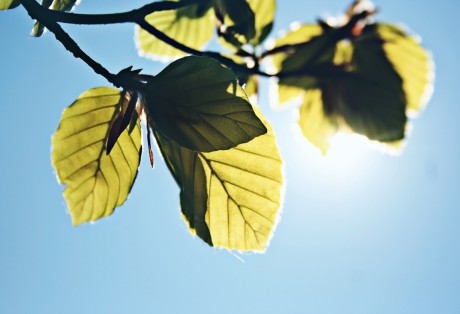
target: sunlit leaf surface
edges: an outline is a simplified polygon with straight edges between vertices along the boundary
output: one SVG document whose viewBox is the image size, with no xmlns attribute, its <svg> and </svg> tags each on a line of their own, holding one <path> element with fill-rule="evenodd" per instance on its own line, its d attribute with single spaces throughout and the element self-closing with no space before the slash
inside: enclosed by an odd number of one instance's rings
<svg viewBox="0 0 460 314">
<path fill-rule="evenodd" d="M 139 121 L 129 134 L 127 129 L 121 135 L 108 156 L 105 151 L 106 139 L 110 124 L 116 112 L 120 96 L 120 90 L 102 87 L 88 90 L 63 112 L 59 126 L 53 137 L 52 144 L 52 163 L 57 173 L 59 181 L 67 186 L 64 193 L 73 224 L 78 225 L 84 222 L 94 221 L 100 218 L 111 215 L 115 208 L 123 204 L 127 198 L 136 177 L 140 160 L 141 144 L 141 137 Z"/>
<path fill-rule="evenodd" d="M 0 0 L 0 11 L 11 9 L 15 8 L 16 7 L 20 4 L 18 0 Z"/>
<path fill-rule="evenodd" d="M 211 58 L 190 56 L 176 61 L 171 64 L 155 77 L 148 82 L 147 87 L 146 102 L 153 128 L 158 130 L 163 135 L 184 147 L 197 151 L 212 151 L 231 148 L 239 144 L 247 142 L 256 137 L 266 133 L 266 129 L 264 125 L 256 115 L 243 90 L 232 71 Z"/>
<path fill-rule="evenodd" d="M 433 90 L 434 72 L 434 64 L 430 53 L 420 45 L 420 40 L 395 25 L 379 23 L 366 28 L 363 37 L 372 40 L 383 40 L 383 48 L 387 57 L 401 78 L 403 83 L 403 88 L 406 96 L 407 108 L 411 112 L 419 113 L 430 99 Z"/>
<path fill-rule="evenodd" d="M 276 10 L 276 0 L 247 0 L 252 10 L 255 14 L 255 29 L 256 33 L 254 37 L 251 41 L 254 45 L 258 45 L 264 41 L 264 40 L 269 34 L 273 26 L 274 19 Z"/>
<path fill-rule="evenodd" d="M 343 35 L 338 28 L 324 29 L 318 25 L 305 25 L 291 32 L 276 42 L 275 49 L 282 49 L 282 53 L 275 54 L 271 61 L 274 70 L 282 73 L 278 83 L 278 102 L 281 105 L 297 98 L 301 104 L 299 123 L 305 136 L 324 153 L 328 150 L 328 139 L 338 131 L 349 130 L 364 135 L 370 139 L 391 144 L 404 139 L 407 121 L 407 111 L 420 111 L 429 96 L 432 80 L 432 63 L 429 53 L 422 48 L 415 39 L 396 27 L 386 24 L 372 24 L 365 27 L 358 35 Z"/>
<path fill-rule="evenodd" d="M 157 139 L 163 155 L 181 190 L 181 209 L 192 233 L 196 234 L 210 245 L 229 249 L 259 251 L 264 251 L 268 244 L 278 218 L 281 204 L 282 176 L 282 163 L 271 128 L 265 121 L 269 133 L 231 149 L 207 153 L 193 152 L 180 146 L 157 133 Z"/>
<path fill-rule="evenodd" d="M 215 7 L 218 12 L 223 15 L 225 27 L 225 31 L 228 35 L 224 37 L 236 46 L 239 46 L 250 41 L 256 35 L 255 22 L 255 15 L 250 6 L 246 0 L 215 0 Z"/>
<path fill-rule="evenodd" d="M 188 6 L 175 10 L 156 12 L 151 14 L 146 17 L 146 21 L 170 37 L 183 44 L 192 48 L 198 49 L 202 49 L 211 38 L 214 33 L 215 19 L 213 10 L 210 10 L 212 2 L 208 1 L 203 1 L 203 3 Z M 169 60 L 179 58 L 187 54 L 158 39 L 145 30 L 138 28 L 136 36 L 138 49 L 140 54 L 158 60 Z"/>
</svg>

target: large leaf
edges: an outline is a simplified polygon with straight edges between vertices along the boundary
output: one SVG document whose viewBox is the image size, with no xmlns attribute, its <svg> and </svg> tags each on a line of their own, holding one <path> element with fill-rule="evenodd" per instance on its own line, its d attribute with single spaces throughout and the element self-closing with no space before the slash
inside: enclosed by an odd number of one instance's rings
<svg viewBox="0 0 460 314">
<path fill-rule="evenodd" d="M 147 83 L 146 104 L 153 123 L 152 127 L 181 146 L 196 151 L 205 152 L 232 148 L 239 144 L 247 142 L 258 136 L 267 133 L 264 125 L 256 115 L 243 90 L 232 71 L 211 58 L 190 56 L 175 61 Z"/>
<path fill-rule="evenodd" d="M 202 49 L 211 38 L 214 30 L 215 20 L 211 7 L 211 1 L 206 0 L 202 3 L 188 6 L 175 10 L 163 11 L 152 13 L 145 18 L 147 22 L 170 37 L 185 45 L 195 49 Z M 166 60 L 175 59 L 186 55 L 187 54 L 171 46 L 155 37 L 143 29 L 138 27 L 136 37 L 138 50 L 140 54 L 157 60 Z"/>
<path fill-rule="evenodd" d="M 42 0 L 42 6 L 58 11 L 65 11 L 63 12 L 71 11 L 78 1 L 79 0 Z M 32 31 L 32 35 L 36 37 L 40 37 L 43 33 L 45 29 L 45 28 L 42 24 L 37 21 L 36 21 L 33 27 Z"/>
<path fill-rule="evenodd" d="M 0 0 L 0 11 L 11 9 L 12 9 L 18 6 L 21 3 L 17 0 Z"/>
<path fill-rule="evenodd" d="M 136 177 L 140 160 L 141 144 L 141 137 L 139 121 L 130 133 L 126 129 L 121 135 L 109 156 L 105 151 L 106 139 L 110 124 L 117 111 L 121 91 L 112 88 L 102 87 L 89 90 L 80 95 L 78 99 L 64 111 L 58 128 L 53 136 L 52 145 L 52 163 L 57 173 L 59 181 L 67 186 L 64 193 L 73 224 L 78 225 L 84 222 L 93 221 L 112 214 L 115 208 L 123 204 L 127 198 Z"/>
<path fill-rule="evenodd" d="M 181 190 L 181 209 L 192 233 L 196 234 L 210 245 L 230 249 L 260 251 L 264 251 L 267 247 L 278 218 L 281 204 L 282 176 L 282 162 L 276 145 L 276 141 L 272 131 L 266 121 L 268 133 L 249 142 L 228 150 L 206 153 L 194 152 L 184 148 L 156 133 L 158 142 L 163 155 Z"/>
<path fill-rule="evenodd" d="M 422 107 L 424 99 L 430 86 L 432 76 L 430 56 L 415 40 L 395 27 L 385 24 L 366 25 L 361 33 L 355 35 L 351 33 L 342 40 L 344 34 L 342 29 L 316 27 L 309 25 L 303 26 L 287 35 L 276 43 L 275 47 L 284 51 L 271 58 L 274 69 L 282 73 L 278 83 L 278 103 L 284 103 L 298 98 L 302 104 L 299 121 L 304 135 L 325 154 L 328 146 L 328 140 L 336 131 L 349 130 L 364 135 L 370 139 L 391 144 L 404 138 L 407 121 L 406 113 L 410 110 L 417 111 Z M 297 71 L 293 76 L 286 74 Z"/>
</svg>

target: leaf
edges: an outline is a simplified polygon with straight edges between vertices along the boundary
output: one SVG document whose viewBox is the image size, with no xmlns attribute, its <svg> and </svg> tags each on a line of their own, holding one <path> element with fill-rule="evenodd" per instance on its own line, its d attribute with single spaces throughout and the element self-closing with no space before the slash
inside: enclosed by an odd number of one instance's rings
<svg viewBox="0 0 460 314">
<path fill-rule="evenodd" d="M 368 40 L 363 39 L 354 42 L 351 62 L 352 76 L 342 80 L 342 100 L 345 104 L 342 108 L 342 113 L 348 125 L 356 132 L 365 135 L 370 139 L 385 142 L 390 142 L 403 139 L 407 120 L 406 113 L 406 96 L 403 89 L 401 78 L 388 59 L 382 45 L 382 41 Z"/>
<path fill-rule="evenodd" d="M 256 104 L 257 103 L 259 87 L 259 79 L 257 76 L 253 75 L 252 75 L 247 78 L 244 86 L 244 90 L 249 99 L 255 99 Z"/>
<path fill-rule="evenodd" d="M 323 102 L 322 93 L 321 89 L 311 89 L 305 92 L 304 99 L 299 111 L 299 122 L 303 135 L 325 155 L 329 149 L 330 143 L 330 139 L 337 133 L 339 126 L 334 116 L 325 112 Z"/>
<path fill-rule="evenodd" d="M 314 27 L 310 25 L 303 26 L 287 35 L 276 43 L 275 48 L 283 52 L 276 55 L 272 61 L 273 67 L 282 73 L 278 83 L 278 102 L 282 104 L 299 98 L 302 103 L 299 122 L 304 136 L 326 154 L 328 146 L 328 140 L 336 131 L 351 131 L 364 135 L 370 139 L 388 143 L 395 142 L 404 139 L 407 120 L 406 111 L 410 108 L 411 96 L 406 86 L 417 86 L 417 95 L 419 99 L 426 80 L 413 78 L 413 72 L 417 73 L 417 69 L 411 66 L 407 66 L 406 74 L 397 72 L 403 68 L 402 64 L 397 68 L 387 54 L 391 50 L 402 52 L 394 47 L 397 43 L 390 35 L 395 36 L 395 31 L 388 32 L 388 27 L 381 28 L 378 24 L 366 26 L 360 35 L 355 36 L 351 34 L 344 37 L 340 28 L 327 29 L 320 26 Z M 421 60 L 419 64 L 427 64 L 426 54 L 421 53 L 413 57 Z M 427 77 L 427 70 L 422 67 L 423 78 Z M 386 39 L 381 37 L 379 32 L 386 32 Z M 305 42 L 300 41 L 301 37 L 309 39 Z M 294 70 L 295 75 L 285 75 Z M 306 35 L 300 34 L 302 29 Z M 392 56 L 397 59 L 396 53 Z M 411 52 L 419 51 L 415 49 Z"/>
<path fill-rule="evenodd" d="M 335 44 L 331 44 L 328 50 L 326 46 L 327 53 L 323 52 L 325 46 L 329 40 L 319 36 L 324 32 L 321 26 L 316 24 L 305 24 L 307 25 L 297 26 L 291 31 L 277 41 L 272 49 L 282 49 L 283 53 L 278 53 L 273 55 L 270 60 L 272 72 L 293 72 L 300 71 L 305 67 L 315 64 L 328 63 L 332 62 Z M 278 96 L 278 104 L 275 105 L 280 107 L 295 99 L 303 96 L 305 90 L 318 87 L 318 82 L 315 77 L 306 75 L 296 75 L 294 76 L 284 76 L 279 79 L 277 88 Z"/>
<path fill-rule="evenodd" d="M 52 10 L 61 11 L 66 12 L 71 11 L 76 4 L 78 0 L 42 0 L 42 6 L 49 8 Z M 36 37 L 40 37 L 43 33 L 45 29 L 45 28 L 42 24 L 37 21 L 36 21 L 33 27 L 32 32 L 32 36 Z"/>
<path fill-rule="evenodd" d="M 272 30 L 276 9 L 276 0 L 247 0 L 250 7 L 255 14 L 255 35 L 251 41 L 253 45 L 257 46 L 261 44 L 266 38 Z"/>
<path fill-rule="evenodd" d="M 185 45 L 195 49 L 202 49 L 213 35 L 213 30 L 215 23 L 215 19 L 211 7 L 211 1 L 203 1 L 203 3 L 188 6 L 175 10 L 163 11 L 152 13 L 146 17 L 146 21 L 168 36 Z M 164 61 L 178 58 L 187 55 L 187 54 L 169 45 L 158 39 L 143 29 L 137 28 L 136 38 L 137 40 L 137 48 L 141 56 L 151 57 L 156 60 Z"/>
<path fill-rule="evenodd" d="M 141 137 L 139 121 L 130 133 L 125 130 L 108 156 L 105 152 L 105 143 L 110 124 L 116 112 L 120 96 L 120 91 L 113 88 L 101 87 L 88 90 L 78 97 L 74 103 L 64 110 L 59 126 L 53 137 L 52 144 L 52 163 L 60 182 L 66 185 L 64 194 L 74 226 L 85 222 L 94 221 L 103 217 L 111 215 L 116 207 L 121 206 L 127 198 L 136 177 L 140 160 L 141 144 Z"/>
<path fill-rule="evenodd" d="M 130 124 L 134 113 L 138 98 L 137 92 L 123 90 L 117 106 L 117 111 L 111 123 L 108 134 L 107 138 L 106 151 L 108 155 L 116 143 L 119 137 L 123 132 Z"/>
<path fill-rule="evenodd" d="M 0 11 L 16 8 L 21 3 L 17 0 L 0 0 Z"/>
<path fill-rule="evenodd" d="M 180 146 L 166 138 L 157 132 L 156 137 L 163 155 L 172 173 L 181 189 L 181 209 L 192 233 L 197 235 L 210 245 L 223 248 L 241 250 L 264 251 L 267 247 L 278 218 L 281 204 L 282 176 L 282 163 L 273 133 L 267 122 L 263 120 L 268 130 L 267 133 L 249 142 L 228 150 L 206 153 L 194 152 Z"/>
<path fill-rule="evenodd" d="M 223 21 L 225 25 L 225 33 L 229 35 L 228 41 L 233 44 L 240 43 L 241 45 L 250 41 L 256 35 L 255 24 L 255 15 L 250 6 L 245 0 L 215 0 L 215 9 L 217 13 L 223 17 Z M 230 40 L 233 36 L 234 40 Z"/>
<path fill-rule="evenodd" d="M 383 48 L 386 56 L 393 66 L 395 70 L 401 78 L 406 99 L 407 110 L 411 113 L 417 113 L 423 110 L 431 96 L 433 90 L 434 72 L 434 64 L 430 53 L 421 46 L 419 40 L 414 36 L 409 35 L 407 32 L 396 26 L 389 24 L 380 23 L 368 26 L 363 35 L 367 40 L 383 40 Z"/>
<path fill-rule="evenodd" d="M 243 90 L 232 71 L 211 58 L 190 56 L 175 61 L 147 83 L 147 91 L 145 96 L 146 104 L 151 120 L 153 129 L 157 129 L 160 133 L 181 146 L 196 151 L 205 152 L 231 148 L 239 144 L 247 142 L 258 136 L 266 133 L 266 128 L 256 115 Z"/>
<path fill-rule="evenodd" d="M 293 29 L 277 40 L 274 45 L 271 49 L 278 49 L 285 46 L 285 53 L 278 53 L 271 56 L 270 61 L 271 65 L 276 72 L 281 71 L 283 61 L 291 54 L 295 52 L 295 50 L 289 48 L 289 46 L 300 45 L 298 44 L 306 43 L 313 38 L 318 36 L 322 34 L 323 30 L 320 25 L 316 24 L 306 24 L 301 26 L 297 25 L 293 26 Z"/>
</svg>

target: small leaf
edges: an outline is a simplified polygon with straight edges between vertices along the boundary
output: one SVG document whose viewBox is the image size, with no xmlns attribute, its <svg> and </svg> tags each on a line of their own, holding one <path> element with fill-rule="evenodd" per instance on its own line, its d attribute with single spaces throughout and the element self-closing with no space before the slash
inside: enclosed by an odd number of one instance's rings
<svg viewBox="0 0 460 314">
<path fill-rule="evenodd" d="M 21 3 L 17 0 L 0 0 L 0 11 L 16 8 Z"/>
<path fill-rule="evenodd" d="M 420 45 L 419 40 L 414 36 L 409 35 L 407 32 L 396 26 L 390 24 L 378 23 L 367 27 L 363 36 L 367 40 L 379 40 L 383 46 L 386 56 L 391 63 L 402 80 L 404 92 L 406 97 L 407 109 L 410 113 L 418 113 L 423 110 L 430 98 L 433 90 L 434 72 L 434 64 L 430 53 Z"/>
<path fill-rule="evenodd" d="M 255 15 L 250 6 L 245 0 L 215 0 L 215 9 L 217 13 L 223 17 L 223 21 L 225 25 L 225 32 L 234 38 L 235 41 L 232 40 L 229 42 L 234 43 L 238 42 L 242 44 L 247 43 L 256 35 L 255 24 Z"/>
<path fill-rule="evenodd" d="M 157 129 L 163 135 L 180 145 L 191 150 L 205 152 L 231 148 L 239 144 L 247 142 L 258 136 L 266 133 L 266 128 L 256 115 L 243 90 L 232 71 L 211 58 L 190 56 L 175 61 L 147 83 L 146 103 L 153 129 Z"/>
<path fill-rule="evenodd" d="M 282 163 L 273 133 L 267 122 L 263 120 L 268 130 L 267 133 L 249 142 L 228 150 L 205 153 L 194 152 L 180 146 L 164 137 L 160 133 L 156 133 L 160 148 L 172 173 L 181 189 L 181 209 L 192 233 L 195 233 L 206 242 L 217 247 L 240 250 L 264 251 L 267 247 L 277 221 L 281 204 L 282 176 Z"/>
<path fill-rule="evenodd" d="M 255 12 L 255 29 L 256 33 L 251 42 L 254 46 L 260 45 L 264 41 L 271 31 L 272 28 L 276 10 L 276 0 L 247 0 L 253 12 Z"/>
<path fill-rule="evenodd" d="M 333 115 L 327 114 L 324 109 L 322 94 L 321 89 L 311 89 L 305 92 L 304 99 L 299 112 L 299 122 L 303 135 L 325 155 L 330 147 L 330 140 L 336 133 L 338 129 L 338 123 Z"/>
<path fill-rule="evenodd" d="M 78 0 L 42 0 L 42 6 L 43 6 L 52 10 L 67 12 L 72 10 L 76 4 Z M 36 21 L 33 27 L 32 31 L 32 35 L 36 37 L 40 37 L 43 33 L 45 29 L 45 28 L 42 24 L 37 21 Z"/>
<path fill-rule="evenodd" d="M 289 49 L 290 46 L 298 45 L 309 41 L 313 38 L 318 36 L 322 34 L 323 30 L 320 25 L 316 24 L 306 24 L 301 26 L 294 26 L 292 30 L 276 41 L 272 49 L 279 49 L 284 46 L 285 50 L 285 53 L 278 53 L 271 56 L 270 60 L 271 66 L 275 69 L 273 70 L 277 72 L 281 71 L 283 62 L 289 55 L 294 53 L 296 49 Z"/>
<path fill-rule="evenodd" d="M 133 113 L 135 109 L 137 102 L 138 97 L 137 92 L 123 90 L 119 102 L 117 106 L 117 111 L 112 121 L 108 134 L 107 138 L 106 151 L 108 155 L 117 141 L 119 137 L 128 126 L 132 120 Z"/>
<path fill-rule="evenodd" d="M 140 160 L 141 146 L 141 137 L 139 121 L 130 134 L 127 129 L 123 132 L 109 155 L 105 155 L 105 142 L 110 124 L 115 114 L 120 97 L 120 91 L 112 88 L 101 87 L 91 89 L 80 95 L 78 99 L 64 111 L 58 128 L 53 136 L 52 145 L 52 163 L 57 173 L 59 181 L 67 186 L 64 193 L 73 224 L 78 225 L 84 222 L 94 221 L 103 217 L 111 215 L 116 207 L 121 206 L 127 198 L 136 177 Z"/>
<path fill-rule="evenodd" d="M 146 21 L 168 36 L 185 45 L 195 49 L 202 49 L 212 36 L 215 23 L 215 19 L 211 7 L 211 1 L 206 0 L 202 3 L 188 6 L 175 10 L 163 11 L 152 13 L 146 17 Z M 187 54 L 163 42 L 141 28 L 137 28 L 136 38 L 138 51 L 143 56 L 150 57 L 156 60 L 164 61 L 174 59 L 187 55 Z"/>
</svg>

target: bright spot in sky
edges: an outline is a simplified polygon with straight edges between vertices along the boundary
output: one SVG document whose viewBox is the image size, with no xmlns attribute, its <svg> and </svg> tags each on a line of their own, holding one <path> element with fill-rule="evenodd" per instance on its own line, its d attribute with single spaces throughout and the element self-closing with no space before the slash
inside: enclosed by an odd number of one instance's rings
<svg viewBox="0 0 460 314">
<path fill-rule="evenodd" d="M 371 147 L 373 143 L 363 136 L 354 134 L 337 133 L 331 140 L 331 144 L 329 150 L 325 156 L 302 135 L 296 132 L 300 136 L 294 136 L 295 147 L 297 147 L 298 153 L 296 156 L 298 168 L 305 168 L 299 170 L 299 175 L 308 173 L 310 177 L 326 181 L 339 185 L 348 184 L 356 178 L 366 176 L 367 171 L 374 163 L 376 154 L 382 154 Z M 308 157 L 306 162 L 306 155 Z"/>
<path fill-rule="evenodd" d="M 369 150 L 369 140 L 363 136 L 355 134 L 350 134 L 338 133 L 330 141 L 331 145 L 327 154 L 324 158 L 326 163 L 330 166 L 337 169 L 353 167 L 358 167 L 364 163 Z"/>
</svg>

